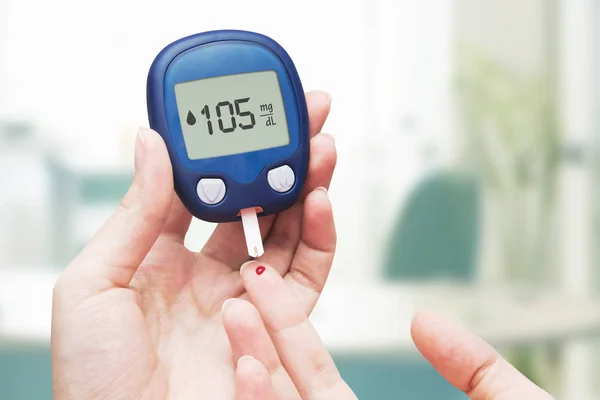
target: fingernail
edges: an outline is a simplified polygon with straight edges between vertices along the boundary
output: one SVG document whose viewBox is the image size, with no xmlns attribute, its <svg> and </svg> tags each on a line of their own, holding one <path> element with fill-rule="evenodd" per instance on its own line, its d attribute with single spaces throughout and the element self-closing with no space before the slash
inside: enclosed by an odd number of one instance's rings
<svg viewBox="0 0 600 400">
<path fill-rule="evenodd" d="M 256 273 L 257 275 L 261 275 L 265 272 L 266 268 L 263 266 L 258 266 L 256 269 Z"/>
<path fill-rule="evenodd" d="M 319 187 L 315 188 L 315 191 L 319 191 L 323 192 L 328 198 L 328 190 L 324 187 Z"/>
<path fill-rule="evenodd" d="M 244 263 L 240 268 L 240 274 L 243 274 L 243 271 L 245 267 L 253 262 L 254 261 L 248 261 Z"/>
<path fill-rule="evenodd" d="M 237 365 L 239 366 L 242 362 L 247 361 L 252 361 L 256 360 L 255 358 L 249 355 L 244 355 L 238 359 Z"/>
<path fill-rule="evenodd" d="M 230 298 L 223 302 L 222 307 L 222 312 L 224 312 L 226 308 L 227 307 L 234 302 L 239 301 L 239 299 L 235 298 Z"/>
<path fill-rule="evenodd" d="M 135 157 L 134 161 L 135 167 L 136 172 L 139 172 L 142 168 L 144 160 L 145 146 L 145 131 L 141 127 L 138 131 L 135 148 Z"/>
</svg>

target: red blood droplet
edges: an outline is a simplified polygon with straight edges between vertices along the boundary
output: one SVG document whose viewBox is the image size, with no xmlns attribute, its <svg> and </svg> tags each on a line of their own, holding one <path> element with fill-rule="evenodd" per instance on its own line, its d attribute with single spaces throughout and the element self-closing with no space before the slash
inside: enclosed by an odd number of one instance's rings
<svg viewBox="0 0 600 400">
<path fill-rule="evenodd" d="M 267 269 L 263 266 L 258 266 L 256 269 L 257 276 L 258 275 L 260 275 Z"/>
</svg>

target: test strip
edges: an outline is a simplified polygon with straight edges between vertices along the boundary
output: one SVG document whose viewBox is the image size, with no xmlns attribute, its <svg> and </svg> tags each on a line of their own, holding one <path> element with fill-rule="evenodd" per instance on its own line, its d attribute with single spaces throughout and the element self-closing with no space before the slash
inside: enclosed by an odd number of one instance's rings
<svg viewBox="0 0 600 400">
<path fill-rule="evenodd" d="M 249 255 L 254 258 L 260 257 L 264 252 L 262 237 L 260 231 L 257 214 L 255 208 L 248 208 L 241 210 L 241 216 L 246 242 Z"/>
</svg>

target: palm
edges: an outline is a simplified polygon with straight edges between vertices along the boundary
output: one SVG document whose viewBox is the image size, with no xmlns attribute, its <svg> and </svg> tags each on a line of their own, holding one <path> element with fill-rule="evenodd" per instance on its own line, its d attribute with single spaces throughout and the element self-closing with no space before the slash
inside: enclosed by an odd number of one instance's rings
<svg viewBox="0 0 600 400">
<path fill-rule="evenodd" d="M 231 349 L 221 318 L 221 306 L 227 298 L 246 297 L 238 268 L 248 259 L 240 222 L 219 225 L 201 252 L 191 252 L 183 244 L 192 217 L 175 195 L 161 231 L 140 264 L 133 266 L 123 261 L 125 267 L 111 272 L 123 279 L 134 266 L 136 274 L 126 280 L 130 285 L 118 283 L 101 290 L 81 283 L 86 267 L 71 266 L 57 284 L 53 320 L 53 362 L 56 398 L 168 399 L 234 399 L 234 367 Z M 305 196 L 317 187 L 329 185 L 335 164 L 335 148 L 330 136 L 320 134 L 311 140 L 311 157 L 305 188 L 298 204 L 277 216 L 269 216 L 259 220 L 266 248 L 262 260 L 273 265 L 296 287 L 298 277 L 305 279 L 306 252 L 313 251 L 332 259 L 335 238 L 330 205 L 313 201 Z M 317 94 L 307 97 L 311 122 L 311 137 L 319 132 L 329 112 L 329 99 Z M 72 264 L 83 264 L 109 251 L 94 243 Z M 147 176 L 147 185 L 160 185 L 168 173 L 156 166 L 155 176 Z M 307 311 L 311 310 L 318 294 L 311 289 L 310 295 L 303 294 Z M 141 250 L 121 243 L 125 254 L 117 257 L 127 261 L 136 257 L 126 255 Z M 147 234 L 133 230 L 129 235 L 121 233 L 127 240 L 136 241 L 132 236 Z M 151 192 L 164 193 L 164 187 L 143 189 Z M 74 283 L 82 286 L 80 292 L 71 290 Z"/>
<path fill-rule="evenodd" d="M 238 267 L 247 259 L 241 223 L 219 225 L 203 252 L 197 253 L 189 251 L 183 244 L 183 236 L 171 230 L 160 236 L 133 278 L 130 289 L 121 292 L 121 318 L 115 316 L 116 326 L 106 325 L 102 328 L 107 334 L 121 336 L 123 348 L 128 350 L 122 353 L 121 368 L 115 368 L 115 376 L 104 376 L 97 386 L 102 386 L 108 381 L 121 380 L 131 383 L 129 398 L 161 399 L 165 398 L 232 399 L 234 395 L 234 363 L 221 316 L 221 307 L 224 301 L 233 297 L 246 297 Z M 296 243 L 295 235 L 288 236 L 290 232 L 297 231 L 300 240 L 302 204 L 298 204 L 277 218 L 267 217 L 261 220 L 261 232 L 266 233 L 265 244 L 267 251 L 263 258 L 272 262 L 273 256 L 284 262 L 280 272 L 286 275 L 293 258 L 292 247 L 282 245 L 284 240 Z M 190 218 L 177 199 L 167 226 L 182 232 L 187 230 Z M 220 250 L 212 254 L 208 251 L 213 245 Z M 285 239 L 280 233 L 286 232 Z"/>
<path fill-rule="evenodd" d="M 121 328 L 124 340 L 129 342 L 132 353 L 122 361 L 130 364 L 132 359 L 146 360 L 137 368 L 129 369 L 131 376 L 130 381 L 138 383 L 131 394 L 134 399 L 141 393 L 151 399 L 175 398 L 230 399 L 234 398 L 232 381 L 234 372 L 234 365 L 220 315 L 222 303 L 228 298 L 241 296 L 243 289 L 240 274 L 229 266 L 199 253 L 194 253 L 186 249 L 179 240 L 163 234 L 159 239 L 136 275 L 134 284 L 141 295 L 141 301 L 128 301 L 135 317 Z"/>
</svg>

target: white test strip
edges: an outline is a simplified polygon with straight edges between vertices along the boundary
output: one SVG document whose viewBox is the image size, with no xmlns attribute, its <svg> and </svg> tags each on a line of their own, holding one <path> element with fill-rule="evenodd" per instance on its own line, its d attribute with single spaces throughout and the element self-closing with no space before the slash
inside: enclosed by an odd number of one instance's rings
<svg viewBox="0 0 600 400">
<path fill-rule="evenodd" d="M 260 231 L 257 214 L 255 208 L 249 208 L 241 210 L 241 216 L 246 242 L 249 256 L 256 258 L 262 256 L 264 252 L 262 237 Z"/>
</svg>

